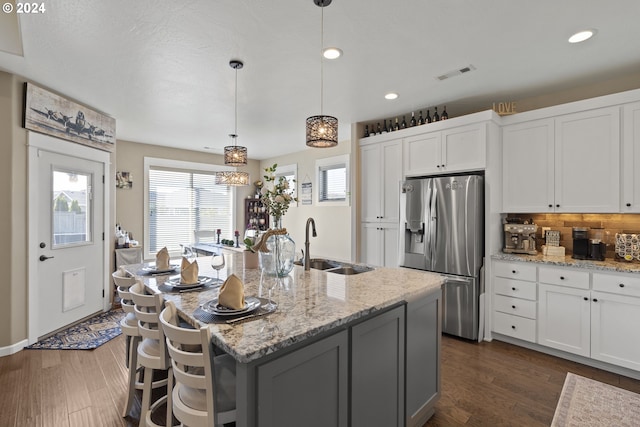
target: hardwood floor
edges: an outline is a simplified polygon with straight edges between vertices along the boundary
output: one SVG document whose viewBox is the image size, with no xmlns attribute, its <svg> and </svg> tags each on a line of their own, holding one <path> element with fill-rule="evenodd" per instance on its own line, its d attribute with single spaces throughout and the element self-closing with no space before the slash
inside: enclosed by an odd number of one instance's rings
<svg viewBox="0 0 640 427">
<path fill-rule="evenodd" d="M 443 395 L 437 405 L 436 413 L 424 427 L 489 426 L 549 426 L 567 373 L 571 372 L 635 392 L 640 394 L 640 381 L 596 369 L 497 341 L 490 343 L 472 343 L 446 336 L 443 338 L 442 369 L 442 385 Z M 87 426 L 138 426 L 139 406 L 135 404 L 130 417 L 121 418 L 126 388 L 126 371 L 124 365 L 124 337 L 121 336 L 92 351 L 54 350 L 23 350 L 13 355 L 0 358 L 0 426 L 30 427 Z"/>
</svg>

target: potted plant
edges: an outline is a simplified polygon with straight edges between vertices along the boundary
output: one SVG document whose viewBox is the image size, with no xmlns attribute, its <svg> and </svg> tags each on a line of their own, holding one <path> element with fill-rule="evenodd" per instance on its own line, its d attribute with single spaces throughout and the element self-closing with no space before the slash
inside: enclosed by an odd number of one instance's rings
<svg viewBox="0 0 640 427">
<path fill-rule="evenodd" d="M 243 242 L 245 245 L 245 249 L 243 252 L 243 260 L 245 269 L 257 269 L 259 266 L 259 257 L 257 252 L 253 250 L 254 241 L 249 238 L 245 238 Z"/>
</svg>

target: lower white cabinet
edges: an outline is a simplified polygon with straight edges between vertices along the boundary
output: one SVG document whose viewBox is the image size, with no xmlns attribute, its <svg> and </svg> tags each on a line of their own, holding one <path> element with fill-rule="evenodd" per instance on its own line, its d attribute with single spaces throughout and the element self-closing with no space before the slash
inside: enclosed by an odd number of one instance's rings
<svg viewBox="0 0 640 427">
<path fill-rule="evenodd" d="M 595 272 L 573 268 L 537 265 L 537 276 L 531 269 L 535 264 L 495 261 L 493 283 L 493 332 L 515 338 L 622 367 L 640 371 L 640 275 L 599 271 Z"/>
<path fill-rule="evenodd" d="M 371 265 L 389 267 L 397 267 L 399 255 L 398 248 L 398 225 L 387 223 L 363 223 L 361 249 L 361 262 Z"/>
<path fill-rule="evenodd" d="M 590 291 L 562 286 L 543 284 L 539 284 L 539 291 L 538 304 L 539 308 L 538 319 L 538 343 L 543 345 L 586 357 L 590 357 L 590 332 L 591 328 L 590 313 Z"/>
</svg>

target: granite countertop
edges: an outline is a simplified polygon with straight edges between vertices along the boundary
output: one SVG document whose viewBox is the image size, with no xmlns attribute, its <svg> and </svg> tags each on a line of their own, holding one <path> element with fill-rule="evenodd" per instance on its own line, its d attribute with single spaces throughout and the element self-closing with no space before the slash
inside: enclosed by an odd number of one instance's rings
<svg viewBox="0 0 640 427">
<path fill-rule="evenodd" d="M 556 256 L 545 256 L 541 254 L 536 255 L 516 254 L 499 253 L 491 256 L 492 259 L 497 260 L 510 261 L 538 263 L 559 266 L 614 272 L 629 273 L 640 273 L 640 262 L 625 262 L 617 261 L 611 258 L 607 258 L 603 261 L 581 260 L 574 259 L 569 256 L 560 257 Z"/>
<path fill-rule="evenodd" d="M 278 305 L 276 312 L 251 321 L 230 325 L 223 323 L 210 323 L 214 344 L 233 356 L 239 362 L 246 363 L 321 333 L 346 324 L 374 312 L 420 296 L 441 288 L 442 278 L 437 274 L 405 268 L 377 268 L 373 271 L 354 275 L 342 275 L 315 270 L 306 271 L 300 266 L 295 266 L 293 271 L 272 290 L 272 298 Z M 243 269 L 243 254 L 233 251 L 225 251 L 226 266 L 220 272 L 221 280 L 233 273 L 244 282 L 245 296 L 267 297 L 267 290 L 262 287 L 260 269 Z M 164 299 L 173 301 L 181 315 L 197 328 L 204 324 L 192 316 L 200 305 L 218 296 L 219 287 L 199 291 L 179 293 L 173 292 L 163 292 Z M 149 264 L 132 264 L 124 267 L 132 274 L 138 275 L 149 290 L 160 293 L 167 288 L 163 283 L 174 275 L 154 276 L 140 275 L 142 267 Z M 210 265 L 210 257 L 198 257 L 199 275 L 217 277 Z"/>
</svg>

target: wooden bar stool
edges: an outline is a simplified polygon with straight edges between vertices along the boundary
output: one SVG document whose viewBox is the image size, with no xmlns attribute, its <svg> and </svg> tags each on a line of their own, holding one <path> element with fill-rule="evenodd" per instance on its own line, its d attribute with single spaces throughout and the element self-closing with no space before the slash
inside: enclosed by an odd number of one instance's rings
<svg viewBox="0 0 640 427">
<path fill-rule="evenodd" d="M 147 412 L 151 412 L 165 401 L 163 397 L 151 404 L 152 389 L 166 385 L 169 394 L 172 387 L 172 376 L 170 370 L 170 359 L 167 351 L 165 337 L 159 323 L 159 316 L 163 306 L 163 301 L 160 294 L 147 294 L 142 283 L 138 281 L 129 289 L 134 303 L 134 310 L 138 323 L 138 329 L 141 336 L 141 340 L 137 347 L 137 362 L 144 370 L 144 379 L 142 391 L 140 422 L 143 423 L 147 416 Z M 154 372 L 159 370 L 169 371 L 167 379 L 153 382 Z M 170 427 L 172 423 L 172 410 L 171 405 L 167 404 L 167 411 L 166 426 Z"/>
<path fill-rule="evenodd" d="M 172 394 L 166 400 L 172 404 L 173 414 L 184 426 L 197 427 L 221 426 L 236 421 L 236 404 L 235 399 L 236 389 L 235 360 L 228 354 L 214 356 L 214 347 L 211 340 L 211 332 L 207 326 L 197 329 L 180 327 L 175 305 L 168 300 L 159 318 L 166 338 L 167 347 L 171 357 L 172 371 L 175 383 Z M 147 427 L 152 426 L 149 415 L 147 415 Z"/>
</svg>

